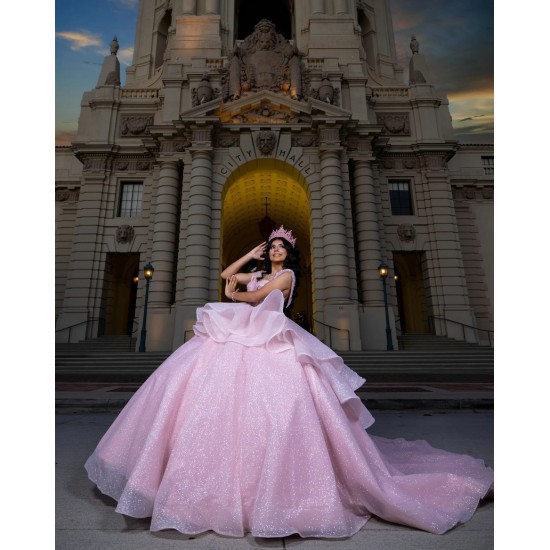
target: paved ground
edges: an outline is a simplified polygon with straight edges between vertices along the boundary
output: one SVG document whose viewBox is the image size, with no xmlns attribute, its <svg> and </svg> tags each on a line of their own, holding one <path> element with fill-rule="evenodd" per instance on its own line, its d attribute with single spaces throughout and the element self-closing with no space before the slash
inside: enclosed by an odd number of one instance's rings
<svg viewBox="0 0 550 550">
<path fill-rule="evenodd" d="M 217 549 L 284 548 L 302 550 L 396 550 L 491 550 L 494 543 L 494 501 L 485 501 L 469 522 L 456 528 L 445 535 L 434 535 L 409 528 L 391 524 L 372 518 L 358 534 L 346 540 L 304 539 L 295 536 L 282 539 L 260 539 L 249 536 L 242 539 L 222 537 L 212 533 L 191 537 L 172 531 L 153 533 L 149 532 L 149 520 L 139 520 L 122 516 L 114 511 L 115 504 L 113 500 L 102 495 L 88 479 L 83 464 L 115 417 L 113 412 L 84 412 L 56 413 L 56 550 L 94 550 Z M 368 432 L 387 437 L 404 437 L 408 439 L 426 439 L 434 446 L 483 458 L 489 466 L 493 466 L 493 412 L 486 410 L 461 412 L 456 410 L 430 411 L 410 410 L 397 412 L 375 412 L 376 423 Z"/>
</svg>

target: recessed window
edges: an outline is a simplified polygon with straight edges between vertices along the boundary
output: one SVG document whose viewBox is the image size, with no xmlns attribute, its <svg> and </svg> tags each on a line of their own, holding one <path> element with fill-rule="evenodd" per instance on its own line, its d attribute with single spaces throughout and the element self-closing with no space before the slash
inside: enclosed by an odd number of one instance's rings
<svg viewBox="0 0 550 550">
<path fill-rule="evenodd" d="M 142 182 L 123 182 L 121 186 L 121 190 L 118 214 L 119 217 L 135 217 L 140 215 L 141 211 L 143 186 Z"/>
<path fill-rule="evenodd" d="M 494 157 L 492 156 L 482 156 L 481 158 L 483 167 L 484 169 L 484 174 L 487 175 L 494 175 Z"/>
<path fill-rule="evenodd" d="M 391 209 L 392 215 L 412 215 L 413 213 L 411 192 L 410 187 L 410 183 L 408 180 L 404 181 L 399 181 L 393 180 L 388 183 Z"/>
</svg>

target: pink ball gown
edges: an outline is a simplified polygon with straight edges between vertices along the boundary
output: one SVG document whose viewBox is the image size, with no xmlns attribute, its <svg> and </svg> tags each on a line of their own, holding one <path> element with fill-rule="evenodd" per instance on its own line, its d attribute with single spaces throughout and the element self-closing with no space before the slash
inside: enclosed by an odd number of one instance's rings
<svg viewBox="0 0 550 550">
<path fill-rule="evenodd" d="M 373 514 L 386 520 L 439 534 L 470 518 L 493 484 L 493 472 L 481 460 L 436 449 L 424 441 L 391 440 L 370 435 L 365 431 L 375 420 L 355 393 L 365 380 L 346 366 L 338 355 L 283 314 L 283 292 L 274 289 L 261 304 L 231 303 L 210 303 L 198 309 L 194 337 L 174 352 L 142 385 L 115 420 L 85 464 L 89 477 L 103 493 L 119 501 L 115 511 L 138 518 L 151 517 L 151 530 L 175 529 L 188 535 L 209 531 L 238 538 L 249 532 L 258 537 L 282 537 L 296 533 L 303 537 L 343 538 L 355 534 Z M 253 290 L 266 283 L 254 277 L 247 289 Z"/>
</svg>

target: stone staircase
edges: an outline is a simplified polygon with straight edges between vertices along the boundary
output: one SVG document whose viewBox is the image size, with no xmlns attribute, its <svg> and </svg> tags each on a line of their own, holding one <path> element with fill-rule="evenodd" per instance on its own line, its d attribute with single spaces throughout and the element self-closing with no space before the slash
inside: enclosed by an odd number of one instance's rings
<svg viewBox="0 0 550 550">
<path fill-rule="evenodd" d="M 338 352 L 348 366 L 372 383 L 492 383 L 494 371 L 494 351 L 492 347 L 466 343 L 439 336 L 425 335 L 407 335 L 399 339 L 400 350 L 390 351 L 376 351 Z M 56 382 L 143 382 L 172 352 L 135 352 L 135 338 L 121 337 L 103 337 L 74 344 L 57 344 L 56 349 Z"/>
<path fill-rule="evenodd" d="M 410 334 L 399 337 L 399 350 L 384 351 L 339 352 L 347 365 L 370 382 L 387 383 L 492 383 L 494 375 L 494 348 L 487 346 L 483 346 L 429 334 Z"/>
<path fill-rule="evenodd" d="M 64 344 L 56 344 L 55 360 L 56 382 L 110 382 L 114 383 L 129 382 L 143 382 L 164 360 L 172 352 L 136 352 L 136 339 L 126 336 L 105 336 L 94 339 L 85 340 L 78 343 Z"/>
</svg>

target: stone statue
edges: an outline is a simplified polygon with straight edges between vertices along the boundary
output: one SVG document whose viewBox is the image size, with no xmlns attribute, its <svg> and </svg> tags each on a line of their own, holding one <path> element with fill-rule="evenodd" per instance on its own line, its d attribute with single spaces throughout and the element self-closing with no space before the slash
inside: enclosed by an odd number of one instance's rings
<svg viewBox="0 0 550 550">
<path fill-rule="evenodd" d="M 292 99 L 301 99 L 304 95 L 302 59 L 303 55 L 281 35 L 276 33 L 275 25 L 266 19 L 262 19 L 255 27 L 254 33 L 245 38 L 241 46 L 236 45 L 229 63 L 227 98 L 234 100 L 239 98 L 243 92 L 254 90 L 269 90 L 288 93 Z"/>
<path fill-rule="evenodd" d="M 409 64 L 409 82 L 411 85 L 420 84 L 426 84 L 429 80 L 428 68 L 424 56 L 419 53 L 419 43 L 414 35 L 412 35 L 410 45 L 410 47 L 412 54 Z"/>
<path fill-rule="evenodd" d="M 410 48 L 413 54 L 415 54 L 419 53 L 419 43 L 417 40 L 415 35 L 412 35 L 410 44 Z"/>
<path fill-rule="evenodd" d="M 208 73 L 204 73 L 202 79 L 197 88 L 193 88 L 192 93 L 192 101 L 193 107 L 210 101 L 214 98 L 214 93 L 212 87 L 210 83 L 210 78 Z"/>
<path fill-rule="evenodd" d="M 110 44 L 110 51 L 111 55 L 116 55 L 119 49 L 119 44 L 116 36 L 115 35 L 111 43 Z"/>
</svg>

